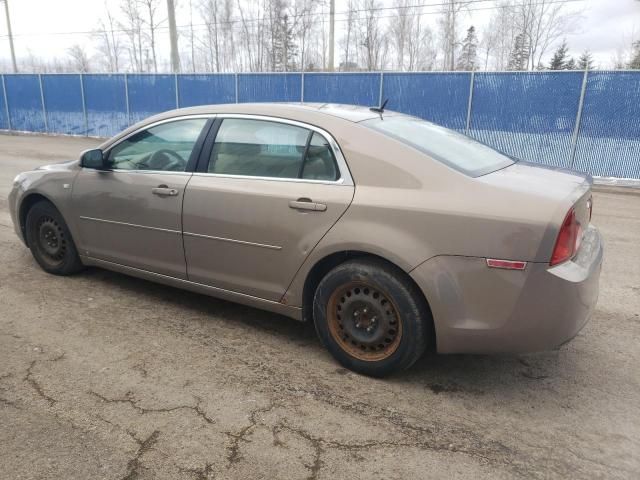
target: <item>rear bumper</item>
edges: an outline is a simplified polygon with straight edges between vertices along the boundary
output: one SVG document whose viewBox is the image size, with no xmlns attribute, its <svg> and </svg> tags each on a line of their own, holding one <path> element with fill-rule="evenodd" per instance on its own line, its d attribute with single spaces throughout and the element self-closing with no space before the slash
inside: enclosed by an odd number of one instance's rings
<svg viewBox="0 0 640 480">
<path fill-rule="evenodd" d="M 488 268 L 484 259 L 473 257 L 445 256 L 435 257 L 413 270 L 411 275 L 424 292 L 431 306 L 435 325 L 438 351 L 442 353 L 518 353 L 551 350 L 569 341 L 583 328 L 595 308 L 598 296 L 599 278 L 603 256 L 603 246 L 600 233 L 591 225 L 586 232 L 579 252 L 572 260 L 553 267 L 540 263 L 529 263 L 524 271 L 506 270 Z"/>
</svg>

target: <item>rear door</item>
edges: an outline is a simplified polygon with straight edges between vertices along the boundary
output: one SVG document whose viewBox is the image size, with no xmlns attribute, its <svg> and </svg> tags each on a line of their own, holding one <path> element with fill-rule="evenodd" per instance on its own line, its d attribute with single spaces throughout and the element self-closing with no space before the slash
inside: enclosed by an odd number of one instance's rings
<svg viewBox="0 0 640 480">
<path fill-rule="evenodd" d="M 353 182 L 337 145 L 327 132 L 300 123 L 262 117 L 219 116 L 214 126 L 215 142 L 210 138 L 209 153 L 190 181 L 185 196 L 183 211 L 183 233 L 189 280 L 270 300 L 279 300 L 307 255 L 344 212 L 352 201 L 354 190 Z"/>
<path fill-rule="evenodd" d="M 111 169 L 106 171 L 83 168 L 74 181 L 73 192 L 73 202 L 80 238 L 81 254 L 95 258 L 179 278 L 187 278 L 182 237 L 181 213 L 185 189 L 206 134 L 208 118 L 185 118 L 165 122 L 145 128 L 124 139 L 106 152 Z"/>
</svg>

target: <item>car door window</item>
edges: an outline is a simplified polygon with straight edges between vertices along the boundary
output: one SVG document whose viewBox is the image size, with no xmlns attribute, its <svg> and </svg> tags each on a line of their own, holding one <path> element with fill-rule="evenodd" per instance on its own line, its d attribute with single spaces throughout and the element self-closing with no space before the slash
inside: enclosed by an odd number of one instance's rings
<svg viewBox="0 0 640 480">
<path fill-rule="evenodd" d="M 338 170 L 335 158 L 328 142 L 321 134 L 314 132 L 307 150 L 302 171 L 301 178 L 306 179 L 315 180 L 334 181 L 339 178 Z"/>
<path fill-rule="evenodd" d="M 299 178 L 303 162 L 306 147 L 311 131 L 301 127 L 270 121 L 243 119 L 224 119 L 217 133 L 215 142 L 208 168 L 209 173 L 267 177 L 290 178 Z"/>
<path fill-rule="evenodd" d="M 185 171 L 190 155 L 207 120 L 206 118 L 179 120 L 158 125 L 137 133 L 126 139 L 111 149 L 108 157 L 111 168 L 125 170 L 181 171 Z"/>
</svg>

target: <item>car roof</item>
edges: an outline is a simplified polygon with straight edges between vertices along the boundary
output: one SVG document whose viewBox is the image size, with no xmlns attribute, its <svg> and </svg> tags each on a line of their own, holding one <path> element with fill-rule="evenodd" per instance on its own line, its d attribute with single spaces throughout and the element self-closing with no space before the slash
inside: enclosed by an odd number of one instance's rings
<svg viewBox="0 0 640 480">
<path fill-rule="evenodd" d="M 267 116 L 297 121 L 317 126 L 329 130 L 332 134 L 340 127 L 340 122 L 355 123 L 370 119 L 398 115 L 402 114 L 385 110 L 383 114 L 372 111 L 367 107 L 352 105 L 321 103 L 236 103 L 232 104 L 212 104 L 176 109 L 160 113 L 145 119 L 129 127 L 115 136 L 105 141 L 99 148 L 106 149 L 131 133 L 153 123 L 183 116 L 196 115 L 234 114 Z"/>
<path fill-rule="evenodd" d="M 355 105 L 324 103 L 239 103 L 237 104 L 221 104 L 207 105 L 178 109 L 170 112 L 173 116 L 195 114 L 208 114 L 223 113 L 269 115 L 296 120 L 309 119 L 309 115 L 328 115 L 353 122 L 357 122 L 374 118 L 379 118 L 380 114 L 369 109 L 369 107 Z M 392 115 L 396 112 L 384 112 L 385 115 Z"/>
</svg>

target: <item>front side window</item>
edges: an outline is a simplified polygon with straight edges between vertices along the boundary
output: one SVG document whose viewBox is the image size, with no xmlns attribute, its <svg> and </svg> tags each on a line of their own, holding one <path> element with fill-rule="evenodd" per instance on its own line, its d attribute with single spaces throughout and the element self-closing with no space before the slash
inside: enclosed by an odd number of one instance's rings
<svg viewBox="0 0 640 480">
<path fill-rule="evenodd" d="M 470 176 L 475 177 L 489 173 L 511 165 L 515 162 L 509 157 L 488 146 L 460 133 L 451 130 L 414 117 L 401 115 L 367 120 L 360 123 L 411 146 L 423 152 L 434 159 Z"/>
<path fill-rule="evenodd" d="M 186 171 L 187 163 L 199 136 L 208 119 L 186 119 L 161 124 L 135 134 L 120 143 L 111 149 L 108 157 L 111 168 L 126 170 L 180 171 Z"/>
<path fill-rule="evenodd" d="M 319 180 L 336 180 L 338 171 L 329 145 L 321 135 L 306 128 L 272 121 L 228 118 L 223 120 L 217 133 L 208 168 L 208 173 L 262 177 L 285 178 L 299 178 Z"/>
</svg>

